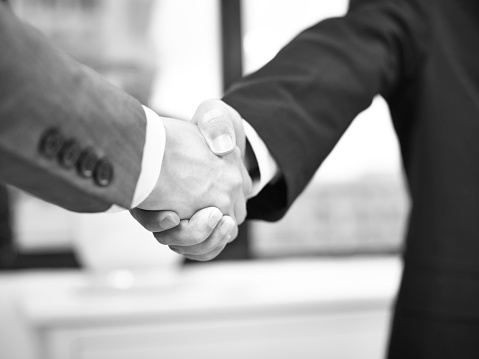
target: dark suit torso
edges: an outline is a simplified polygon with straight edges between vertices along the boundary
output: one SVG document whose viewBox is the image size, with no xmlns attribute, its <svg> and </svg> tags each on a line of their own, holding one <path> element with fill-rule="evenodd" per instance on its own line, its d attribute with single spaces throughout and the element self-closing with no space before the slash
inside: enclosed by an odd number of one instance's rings
<svg viewBox="0 0 479 359">
<path fill-rule="evenodd" d="M 253 218 L 275 219 L 281 216 L 306 185 L 316 170 L 356 115 L 368 106 L 376 94 L 382 94 L 388 103 L 399 139 L 412 202 L 404 256 L 405 269 L 396 307 L 389 352 L 389 358 L 479 358 L 479 2 L 475 0 L 358 0 L 352 2 L 348 15 L 343 18 L 327 20 L 305 31 L 294 40 L 267 66 L 234 86 L 224 97 L 260 134 L 281 168 L 284 180 L 266 188 L 249 205 L 249 212 Z"/>
</svg>

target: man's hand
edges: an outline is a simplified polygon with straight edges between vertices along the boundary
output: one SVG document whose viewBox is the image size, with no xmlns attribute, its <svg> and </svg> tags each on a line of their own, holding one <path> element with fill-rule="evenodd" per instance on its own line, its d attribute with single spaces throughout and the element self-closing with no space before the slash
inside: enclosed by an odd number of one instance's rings
<svg viewBox="0 0 479 359">
<path fill-rule="evenodd" d="M 228 243 L 235 239 L 238 233 L 237 223 L 230 217 L 225 215 L 216 207 L 200 209 L 188 220 L 180 220 L 174 211 L 148 211 L 137 209 L 131 211 L 134 218 L 148 230 L 154 233 L 155 238 L 162 244 L 169 245 L 172 250 L 190 259 L 203 261 L 212 259 L 218 255 Z M 212 152 L 219 156 L 226 156 L 235 150 L 236 144 L 240 149 L 242 158 L 245 159 L 245 153 L 246 141 L 241 117 L 236 111 L 220 100 L 210 100 L 202 103 L 198 108 L 192 120 L 193 124 L 198 124 L 199 128 Z M 180 222 L 179 226 L 175 226 Z"/>
<path fill-rule="evenodd" d="M 224 248 L 224 247 L 236 237 L 238 233 L 238 228 L 234 220 L 228 216 L 224 216 L 218 208 L 210 207 L 198 211 L 188 220 L 178 220 L 179 224 L 170 230 L 166 230 L 171 227 L 161 225 L 161 221 L 166 215 L 178 218 L 174 212 L 166 211 L 147 211 L 136 208 L 130 211 L 133 217 L 148 230 L 152 232 L 160 244 L 168 245 L 174 251 L 192 260 L 205 261 L 215 258 Z"/>
<path fill-rule="evenodd" d="M 246 196 L 251 192 L 251 180 L 243 164 L 239 148 L 235 147 L 229 155 L 220 158 L 211 152 L 197 126 L 187 122 L 163 118 L 166 134 L 166 143 L 164 157 L 159 179 L 154 189 L 150 195 L 138 208 L 149 210 L 174 210 L 181 219 L 190 219 L 198 209 L 209 207 L 217 207 L 223 214 L 231 216 L 238 223 L 242 223 L 246 216 Z"/>
</svg>

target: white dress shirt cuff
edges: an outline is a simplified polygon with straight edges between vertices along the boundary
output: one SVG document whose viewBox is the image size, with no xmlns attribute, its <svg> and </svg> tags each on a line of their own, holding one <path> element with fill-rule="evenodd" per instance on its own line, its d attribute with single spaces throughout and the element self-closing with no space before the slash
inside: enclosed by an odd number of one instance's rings
<svg viewBox="0 0 479 359">
<path fill-rule="evenodd" d="M 160 116 L 146 106 L 142 106 L 145 112 L 146 118 L 146 133 L 140 172 L 133 198 L 130 208 L 135 208 L 145 200 L 153 190 L 158 180 L 160 174 L 166 142 L 166 135 L 164 126 Z M 119 212 L 125 209 L 117 205 L 113 205 L 106 211 L 109 213 Z"/>
<path fill-rule="evenodd" d="M 253 178 L 253 185 L 252 192 L 249 198 L 255 197 L 265 186 L 279 176 L 279 169 L 277 164 L 263 141 L 254 129 L 247 121 L 243 119 L 243 124 L 246 137 L 250 144 L 257 161 L 260 173 L 259 178 Z"/>
</svg>

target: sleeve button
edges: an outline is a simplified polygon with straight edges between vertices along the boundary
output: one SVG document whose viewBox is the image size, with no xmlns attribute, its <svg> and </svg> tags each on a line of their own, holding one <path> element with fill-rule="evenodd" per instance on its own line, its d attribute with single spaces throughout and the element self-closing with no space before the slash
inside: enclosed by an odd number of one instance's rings
<svg viewBox="0 0 479 359">
<path fill-rule="evenodd" d="M 87 178 L 91 178 L 93 175 L 96 166 L 98 161 L 98 159 L 94 152 L 90 149 L 85 149 L 81 154 L 77 165 L 77 169 L 80 176 Z"/>
<path fill-rule="evenodd" d="M 63 147 L 64 141 L 63 137 L 59 131 L 55 129 L 51 129 L 45 133 L 42 137 L 40 144 L 40 148 L 45 157 L 52 158 L 56 157 L 59 153 Z"/>
<path fill-rule="evenodd" d="M 97 164 L 94 175 L 94 179 L 96 183 L 100 186 L 104 187 L 109 185 L 111 182 L 113 178 L 113 168 L 109 161 L 104 160 L 100 160 Z"/>
<path fill-rule="evenodd" d="M 75 141 L 71 140 L 66 143 L 63 147 L 62 151 L 60 153 L 59 159 L 62 166 L 69 169 L 74 167 L 79 159 L 81 154 L 81 149 L 80 147 Z"/>
</svg>

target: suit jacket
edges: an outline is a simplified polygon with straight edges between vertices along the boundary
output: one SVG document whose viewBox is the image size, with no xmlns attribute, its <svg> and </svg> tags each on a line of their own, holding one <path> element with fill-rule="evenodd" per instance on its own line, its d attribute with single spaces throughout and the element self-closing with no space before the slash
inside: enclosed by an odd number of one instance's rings
<svg viewBox="0 0 479 359">
<path fill-rule="evenodd" d="M 351 2 L 349 12 L 345 17 L 326 20 L 303 32 L 289 44 L 266 66 L 233 86 L 223 99 L 252 124 L 266 144 L 281 169 L 282 180 L 265 188 L 248 206 L 249 217 L 273 220 L 281 217 L 301 191 L 357 114 L 368 107 L 376 94 L 381 94 L 388 102 L 399 141 L 412 204 L 409 220 L 404 257 L 405 269 L 397 302 L 389 349 L 389 358 L 479 358 L 479 57 L 479 2 L 475 0 L 359 0 Z"/>
<path fill-rule="evenodd" d="M 129 209 L 140 171 L 143 148 L 145 139 L 146 119 L 142 107 L 136 100 L 110 85 L 95 73 L 54 48 L 36 31 L 16 18 L 4 3 L 0 3 L 0 181 L 23 189 L 45 200 L 74 211 L 91 212 L 104 211 L 114 203 Z"/>
</svg>

